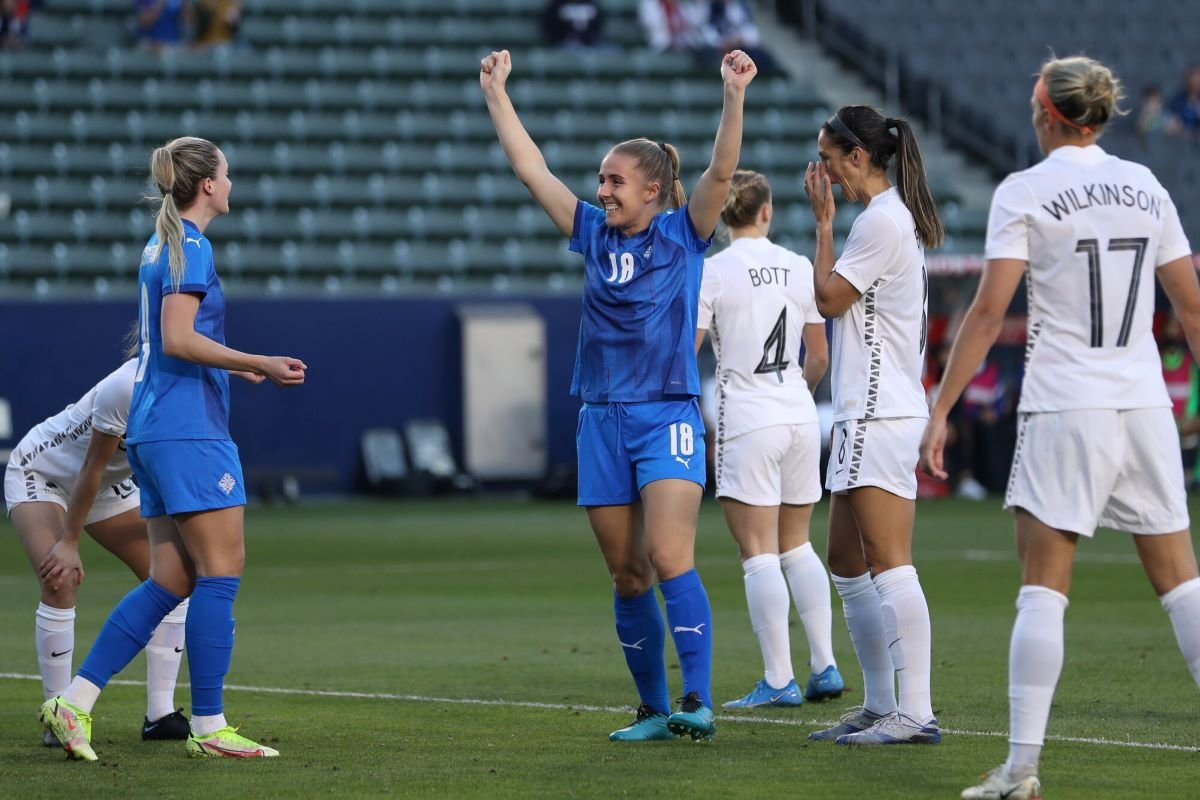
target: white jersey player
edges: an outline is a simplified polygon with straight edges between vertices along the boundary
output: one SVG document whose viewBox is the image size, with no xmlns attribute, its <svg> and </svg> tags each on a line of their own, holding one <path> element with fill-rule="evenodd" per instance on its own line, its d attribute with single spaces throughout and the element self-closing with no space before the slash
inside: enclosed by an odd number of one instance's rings
<svg viewBox="0 0 1200 800">
<path fill-rule="evenodd" d="M 58 696 L 71 681 L 76 596 L 85 574 L 77 549 L 81 532 L 86 529 L 92 538 L 123 561 L 141 581 L 149 576 L 150 550 L 146 524 L 139 514 L 139 491 L 125 453 L 124 439 L 137 362 L 133 357 L 92 387 L 80 400 L 31 429 L 12 451 L 5 471 L 4 492 L 8 513 L 41 584 L 41 599 L 35 616 L 35 638 L 45 698 Z M 187 601 L 162 621 L 147 648 L 148 704 L 142 739 L 187 738 L 188 722 L 174 706 L 174 689 L 182 655 Z M 43 733 L 46 746 L 59 746 L 57 739 Z"/>
<path fill-rule="evenodd" d="M 731 246 L 706 261 L 699 300 L 697 348 L 708 332 L 716 355 L 717 418 L 715 467 L 717 494 L 741 555 L 750 617 L 764 659 L 764 676 L 746 696 L 723 704 L 728 708 L 791 706 L 840 695 L 845 687 L 832 652 L 830 595 L 826 571 L 808 539 L 813 505 L 820 497 L 820 428 L 811 392 L 824 374 L 828 361 L 824 319 L 816 312 L 810 261 L 768 240 L 773 209 L 767 178 L 753 171 L 737 171 L 721 216 L 730 232 Z M 794 679 L 788 631 L 789 587 L 809 642 L 811 674 L 803 694 Z M 800 353 L 803 340 L 805 355 L 802 368 Z"/>
<path fill-rule="evenodd" d="M 915 136 L 905 120 L 888 118 L 867 106 L 847 106 L 823 124 L 818 139 L 819 164 L 809 165 L 805 180 L 817 225 L 814 289 L 819 312 L 833 320 L 832 379 L 835 421 L 826 485 L 831 491 L 828 561 L 864 675 L 864 702 L 831 728 L 813 733 L 810 738 L 847 745 L 934 744 L 942 739 L 930 697 L 931 634 L 928 607 L 911 557 L 916 490 L 915 470 L 927 409 L 920 380 L 927 334 L 927 279 L 923 249 L 939 245 L 944 237 Z M 844 199 L 865 204 L 836 263 L 833 247 L 834 183 L 840 184 Z M 889 178 L 889 168 L 894 162 L 896 185 Z"/>
<path fill-rule="evenodd" d="M 1008 178 L 995 191 L 989 221 L 985 271 L 975 299 L 962 324 L 922 444 L 922 467 L 941 478 L 947 414 L 996 338 L 1011 300 L 1023 276 L 1030 294 L 1026 375 L 1019 408 L 1020 426 L 1005 504 L 1014 511 L 1023 575 L 1010 652 L 1010 749 L 1007 761 L 961 795 L 969 800 L 1040 798 L 1038 766 L 1053 695 L 1063 662 L 1063 621 L 1077 540 L 1101 525 L 1131 532 L 1146 573 L 1167 611 L 1192 674 L 1200 683 L 1200 582 L 1190 536 L 1179 442 L 1151 328 L 1156 276 L 1173 305 L 1194 354 L 1200 353 L 1200 294 L 1189 247 L 1170 197 L 1147 168 L 1106 154 L 1095 141 L 1118 110 L 1119 84 L 1107 67 L 1086 57 L 1051 60 L 1042 67 L 1031 99 L 1034 126 L 1045 160 Z"/>
</svg>

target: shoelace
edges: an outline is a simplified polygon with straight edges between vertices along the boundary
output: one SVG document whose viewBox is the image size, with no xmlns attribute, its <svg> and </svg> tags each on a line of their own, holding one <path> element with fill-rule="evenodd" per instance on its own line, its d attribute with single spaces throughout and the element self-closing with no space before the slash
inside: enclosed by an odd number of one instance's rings
<svg viewBox="0 0 1200 800">
<path fill-rule="evenodd" d="M 840 717 L 839 722 L 848 722 L 864 714 L 866 710 L 861 706 L 855 707 L 848 710 Z"/>
<path fill-rule="evenodd" d="M 678 700 L 682 712 L 689 713 L 697 711 L 704 706 L 697 692 L 691 692 Z"/>
<path fill-rule="evenodd" d="M 640 722 L 644 720 L 657 715 L 657 712 L 647 704 L 643 703 L 638 708 L 636 712 L 636 722 Z"/>
</svg>

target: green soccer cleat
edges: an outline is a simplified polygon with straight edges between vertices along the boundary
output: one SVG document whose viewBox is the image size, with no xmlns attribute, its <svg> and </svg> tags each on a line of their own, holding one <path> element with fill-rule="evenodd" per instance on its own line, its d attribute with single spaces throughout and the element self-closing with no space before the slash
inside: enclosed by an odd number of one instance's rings
<svg viewBox="0 0 1200 800">
<path fill-rule="evenodd" d="M 609 741 L 620 742 L 635 742 L 673 740 L 676 736 L 667 729 L 667 715 L 660 713 L 647 704 L 642 703 L 637 710 L 635 721 L 629 725 L 611 733 L 609 737 Z"/>
<path fill-rule="evenodd" d="M 91 746 L 92 721 L 90 715 L 78 707 L 66 702 L 60 695 L 45 701 L 41 708 L 40 718 L 46 729 L 51 732 L 72 759 L 87 761 L 96 761 L 97 757 Z"/>
<path fill-rule="evenodd" d="M 227 726 L 213 733 L 200 736 L 190 733 L 186 745 L 189 756 L 198 758 L 205 757 L 250 758 L 275 757 L 280 754 L 277 750 L 259 744 L 237 733 L 237 727 Z"/>
<path fill-rule="evenodd" d="M 667 721 L 667 726 L 670 732 L 677 736 L 689 736 L 694 740 L 711 740 L 715 735 L 715 718 L 712 710 L 703 704 L 697 692 L 690 692 L 680 700 L 680 710 L 672 714 Z"/>
</svg>

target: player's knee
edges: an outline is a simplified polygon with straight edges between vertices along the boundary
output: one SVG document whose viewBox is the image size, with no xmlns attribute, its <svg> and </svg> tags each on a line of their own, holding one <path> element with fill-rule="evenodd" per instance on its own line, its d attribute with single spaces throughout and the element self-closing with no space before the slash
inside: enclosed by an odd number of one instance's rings
<svg viewBox="0 0 1200 800">
<path fill-rule="evenodd" d="M 79 577 L 77 572 L 73 570 L 63 575 L 48 580 L 39 578 L 41 585 L 41 602 L 56 608 L 71 608 L 75 607 L 79 583 Z"/>
<path fill-rule="evenodd" d="M 613 591 L 620 597 L 631 597 L 643 594 L 651 588 L 653 584 L 654 573 L 648 562 L 644 565 L 638 565 L 612 572 Z"/>
</svg>

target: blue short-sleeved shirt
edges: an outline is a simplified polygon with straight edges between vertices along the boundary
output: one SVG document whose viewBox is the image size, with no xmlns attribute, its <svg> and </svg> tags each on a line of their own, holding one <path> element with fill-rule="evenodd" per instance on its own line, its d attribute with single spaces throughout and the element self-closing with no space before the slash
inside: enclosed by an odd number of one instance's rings
<svg viewBox="0 0 1200 800">
<path fill-rule="evenodd" d="M 161 44 L 179 44 L 184 41 L 185 27 L 185 8 L 183 0 L 167 0 L 158 17 L 147 28 L 139 25 L 138 38 L 139 42 L 149 42 Z M 135 13 L 140 15 L 160 2 L 160 0 L 135 0 Z"/>
<path fill-rule="evenodd" d="M 196 332 L 224 345 L 225 300 L 214 266 L 211 245 L 190 221 L 184 220 L 184 273 L 178 287 L 174 286 L 170 272 L 168 248 L 163 247 L 159 253 L 157 234 L 152 236 L 143 252 L 138 281 L 140 350 L 126 438 L 129 444 L 169 440 L 213 439 L 228 440 L 229 392 L 227 370 L 203 366 L 165 355 L 162 348 L 161 311 L 163 297 L 176 291 L 199 295 L 201 299 L 194 326 Z"/>
<path fill-rule="evenodd" d="M 694 347 L 699 290 L 703 269 L 703 255 L 712 241 L 698 236 L 685 207 L 657 214 L 646 230 L 630 238 L 606 224 L 604 211 L 580 200 L 576 208 L 570 249 L 585 256 L 585 278 L 582 316 L 571 393 L 589 403 L 654 401 L 700 395 L 699 380 Z"/>
</svg>

